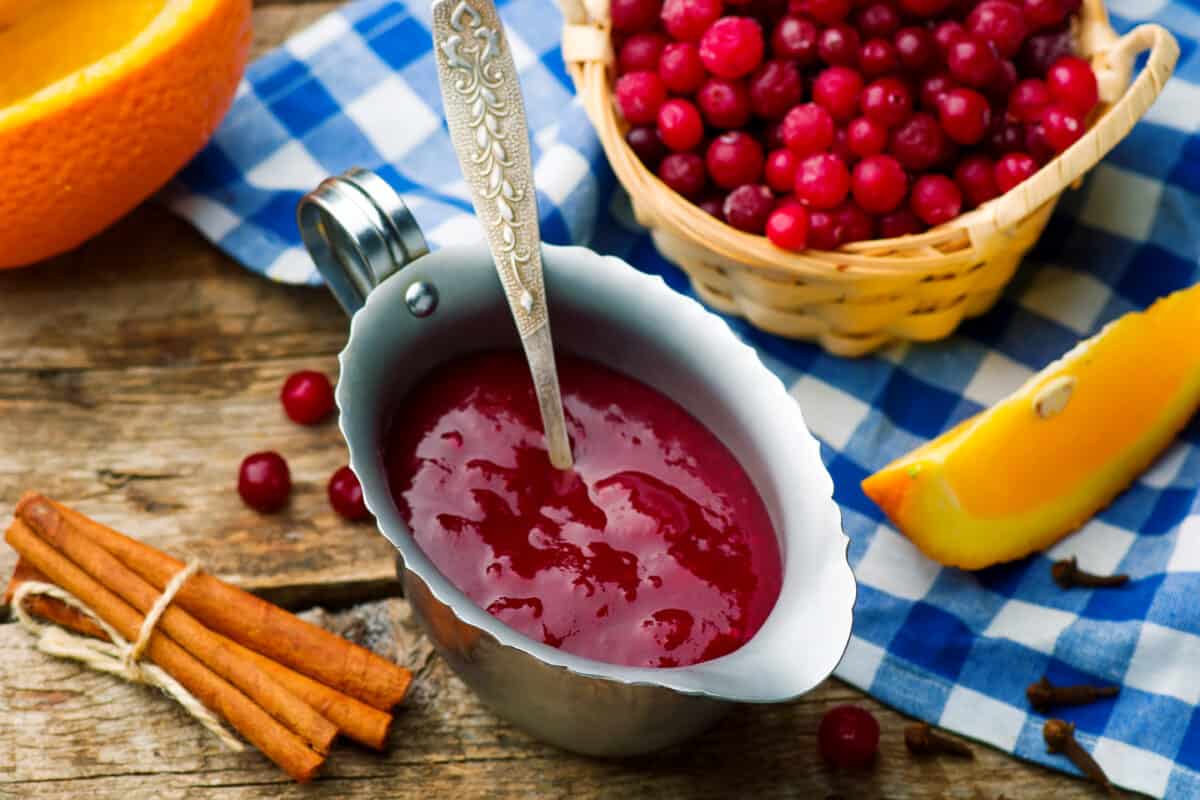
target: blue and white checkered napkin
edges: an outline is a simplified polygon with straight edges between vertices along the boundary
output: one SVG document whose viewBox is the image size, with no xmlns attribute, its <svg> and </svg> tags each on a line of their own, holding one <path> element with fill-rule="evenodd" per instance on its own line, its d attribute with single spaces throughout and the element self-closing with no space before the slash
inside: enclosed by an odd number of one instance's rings
<svg viewBox="0 0 1200 800">
<path fill-rule="evenodd" d="M 852 641 L 837 675 L 905 712 L 1039 762 L 1070 770 L 1065 759 L 1046 755 L 1039 716 L 1029 710 L 1023 689 L 1044 674 L 1056 682 L 1116 683 L 1123 688 L 1117 699 L 1063 712 L 1117 783 L 1158 796 L 1200 797 L 1200 420 L 1194 420 L 1171 450 L 1127 492 L 1083 529 L 1042 555 L 972 574 L 940 567 L 918 553 L 861 493 L 858 482 L 872 471 L 1010 393 L 1030 375 L 1110 320 L 1200 279 L 1200 11 L 1194 0 L 1114 0 L 1110 7 L 1119 30 L 1151 17 L 1175 31 L 1184 49 L 1176 75 L 1146 119 L 1061 205 L 1040 243 L 999 305 L 944 343 L 891 347 L 876 357 L 851 362 L 755 331 L 736 319 L 729 322 L 790 387 L 823 447 L 851 541 L 850 558 L 861 586 Z M 359 0 L 332 14 L 252 65 L 228 118 L 210 146 L 184 171 L 167 195 L 169 204 L 233 257 L 255 271 L 291 284 L 319 282 L 294 227 L 298 198 L 323 178 L 355 165 L 376 169 L 402 193 L 434 246 L 479 235 L 443 122 L 424 0 L 405 3 Z M 534 146 L 543 232 L 549 241 L 589 243 L 689 291 L 682 273 L 662 260 L 632 220 L 565 73 L 558 45 L 560 18 L 549 0 L 509 0 L 502 9 L 524 87 Z M 1092 572 L 1130 572 L 1133 581 L 1124 589 L 1062 591 L 1051 582 L 1049 564 L 1069 554 Z"/>
</svg>

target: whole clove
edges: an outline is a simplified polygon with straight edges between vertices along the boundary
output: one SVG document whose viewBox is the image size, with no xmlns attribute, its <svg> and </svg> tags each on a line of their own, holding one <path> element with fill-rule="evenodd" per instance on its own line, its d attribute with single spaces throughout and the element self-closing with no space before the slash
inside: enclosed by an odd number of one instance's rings
<svg viewBox="0 0 1200 800">
<path fill-rule="evenodd" d="M 1038 681 L 1029 685 L 1025 691 L 1031 706 L 1038 711 L 1044 713 L 1055 707 L 1084 705 L 1117 695 L 1120 687 L 1113 686 L 1071 685 L 1061 687 L 1052 683 L 1044 677 Z"/>
<path fill-rule="evenodd" d="M 965 744 L 959 741 L 940 734 L 926 723 L 916 723 L 906 727 L 904 731 L 904 740 L 907 748 L 913 755 L 928 755 L 943 753 L 969 759 L 974 759 L 973 751 Z"/>
<path fill-rule="evenodd" d="M 1050 719 L 1044 724 L 1043 733 L 1048 753 L 1065 755 L 1087 778 L 1105 789 L 1110 796 L 1116 796 L 1116 792 L 1104 771 L 1090 754 L 1078 742 L 1075 737 L 1075 725 L 1060 719 Z"/>
<path fill-rule="evenodd" d="M 1078 588 L 1094 588 L 1117 587 L 1124 585 L 1130 579 L 1128 574 L 1119 574 L 1107 576 L 1093 574 L 1078 568 L 1077 558 L 1073 556 L 1067 559 L 1059 560 L 1052 565 L 1051 572 L 1053 580 L 1063 589 Z"/>
</svg>

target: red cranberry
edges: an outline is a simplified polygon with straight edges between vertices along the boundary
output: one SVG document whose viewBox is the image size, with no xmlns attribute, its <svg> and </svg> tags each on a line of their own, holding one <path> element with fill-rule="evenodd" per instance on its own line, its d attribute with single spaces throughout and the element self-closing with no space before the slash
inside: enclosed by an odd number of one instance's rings
<svg viewBox="0 0 1200 800">
<path fill-rule="evenodd" d="M 692 150 L 702 141 L 704 133 L 704 124 L 696 107 L 688 100 L 676 98 L 667 101 L 660 107 L 657 117 L 657 128 L 663 143 L 670 149 L 677 152 L 684 152 Z"/>
<path fill-rule="evenodd" d="M 821 72 L 815 79 L 812 91 L 813 100 L 827 110 L 836 121 L 847 121 L 855 115 L 858 109 L 858 103 L 863 84 L 861 76 L 854 70 L 840 66 L 831 66 Z"/>
<path fill-rule="evenodd" d="M 824 759 L 835 766 L 843 768 L 860 768 L 869 765 L 875 758 L 878 747 L 880 732 L 879 724 L 869 711 L 853 705 L 840 705 L 831 709 L 823 716 L 818 729 L 818 744 L 820 753 Z"/>
<path fill-rule="evenodd" d="M 1085 129 L 1082 119 L 1070 108 L 1061 104 L 1056 104 L 1048 107 L 1043 111 L 1041 118 L 1043 133 L 1046 140 L 1056 153 L 1064 151 L 1077 141 L 1083 134 Z"/>
<path fill-rule="evenodd" d="M 807 241 L 808 247 L 819 250 L 834 250 L 842 244 L 838 237 L 841 231 L 835 211 L 822 209 L 809 209 L 809 225 Z"/>
<path fill-rule="evenodd" d="M 805 0 L 803 4 L 805 12 L 817 21 L 827 25 L 836 24 L 846 19 L 851 9 L 851 0 Z"/>
<path fill-rule="evenodd" d="M 1055 61 L 1064 56 L 1071 55 L 1073 51 L 1073 39 L 1069 28 L 1065 26 L 1058 30 L 1032 35 L 1025 42 L 1018 57 L 1018 63 L 1021 73 L 1038 76 L 1045 75 Z"/>
<path fill-rule="evenodd" d="M 1056 60 L 1047 72 L 1046 83 L 1049 92 L 1055 99 L 1080 116 L 1086 116 L 1098 104 L 1098 89 L 1096 77 L 1087 61 L 1074 56 L 1065 56 Z"/>
<path fill-rule="evenodd" d="M 803 90 L 803 81 L 798 67 L 790 61 L 782 60 L 773 60 L 765 63 L 754 72 L 749 81 L 749 92 L 751 108 L 754 114 L 767 119 L 777 119 L 783 117 L 801 98 Z"/>
<path fill-rule="evenodd" d="M 672 42 L 665 46 L 660 56 L 657 67 L 660 78 L 668 90 L 680 94 L 692 94 L 700 88 L 708 76 L 695 45 L 687 42 Z"/>
<path fill-rule="evenodd" d="M 779 148 L 769 153 L 765 159 L 764 173 L 766 182 L 773 190 L 783 193 L 790 192 L 794 189 L 795 177 L 801 158 L 788 148 Z"/>
<path fill-rule="evenodd" d="M 846 127 L 840 127 L 835 130 L 833 143 L 830 145 L 829 152 L 846 162 L 848 169 L 860 158 L 849 149 L 847 131 Z"/>
<path fill-rule="evenodd" d="M 743 131 L 725 133 L 715 138 L 709 146 L 706 155 L 706 166 L 710 177 L 719 187 L 731 189 L 758 181 L 763 172 L 764 156 L 761 146 L 756 139 Z"/>
<path fill-rule="evenodd" d="M 364 503 L 362 488 L 356 476 L 348 466 L 343 466 L 334 472 L 329 481 L 327 488 L 327 492 L 330 504 L 336 512 L 346 520 L 355 521 L 364 519 L 370 515 Z"/>
<path fill-rule="evenodd" d="M 966 20 L 966 29 L 976 36 L 993 44 L 999 54 L 1005 58 L 1011 58 L 1017 54 L 1027 34 L 1026 24 L 1020 8 L 1007 0 L 985 0 L 971 11 Z"/>
<path fill-rule="evenodd" d="M 972 144 L 979 141 L 987 131 L 990 121 L 990 108 L 986 99 L 976 91 L 964 88 L 957 88 L 945 93 L 939 105 L 939 120 L 944 131 L 953 140 L 961 144 Z"/>
<path fill-rule="evenodd" d="M 628 38 L 621 47 L 618 58 L 619 69 L 623 73 L 641 71 L 657 71 L 661 53 L 667 44 L 667 40 L 663 35 L 656 33 L 638 33 Z"/>
<path fill-rule="evenodd" d="M 662 22 L 670 36 L 676 40 L 687 42 L 697 42 L 708 28 L 721 16 L 723 9 L 722 0 L 665 0 L 661 13 Z M 635 0 L 624 0 L 629 3 Z"/>
<path fill-rule="evenodd" d="M 1008 96 L 1016 85 L 1019 78 L 1015 64 L 1011 60 L 1003 59 L 998 62 L 998 68 L 991 81 L 985 90 L 991 97 L 995 98 L 999 105 L 1003 106 Z"/>
<path fill-rule="evenodd" d="M 776 122 L 772 121 L 763 125 L 761 131 L 761 136 L 764 146 L 768 150 L 776 150 L 785 147 L 781 131 L 782 125 L 782 121 Z"/>
<path fill-rule="evenodd" d="M 978 206 L 999 195 L 999 190 L 995 182 L 994 163 L 984 155 L 971 155 L 961 160 L 954 171 L 954 178 L 970 206 Z"/>
<path fill-rule="evenodd" d="M 977 88 L 986 87 L 991 83 L 1000 67 L 1000 61 L 993 47 L 988 43 L 972 35 L 967 35 L 952 44 L 947 52 L 947 65 L 952 77 L 964 84 Z"/>
<path fill-rule="evenodd" d="M 853 190 L 854 198 L 862 208 L 871 213 L 880 214 L 892 211 L 902 202 L 907 191 L 907 176 L 899 161 L 888 155 L 879 154 L 865 158 L 856 165 L 853 174 Z"/>
<path fill-rule="evenodd" d="M 626 135 L 626 141 L 645 166 L 652 171 L 656 169 L 667 151 L 655 127 L 649 126 L 632 127 Z"/>
<path fill-rule="evenodd" d="M 862 47 L 859 54 L 859 66 L 866 77 L 876 77 L 896 71 L 900 64 L 894 46 L 888 39 L 877 38 L 867 41 Z"/>
<path fill-rule="evenodd" d="M 803 251 L 807 245 L 807 237 L 809 222 L 809 215 L 807 209 L 795 203 L 777 207 L 769 216 L 766 225 L 766 234 L 769 240 L 778 247 L 792 251 Z"/>
<path fill-rule="evenodd" d="M 1043 108 L 1050 103 L 1051 97 L 1048 89 L 1043 81 L 1035 78 L 1027 78 L 1018 83 L 1009 95 L 1007 109 L 1009 114 L 1018 121 L 1027 122 L 1038 118 Z"/>
<path fill-rule="evenodd" d="M 334 411 L 335 403 L 333 388 L 329 380 L 324 374 L 314 371 L 299 371 L 289 376 L 285 381 L 281 390 L 280 399 L 286 414 L 293 422 L 304 425 L 312 425 L 321 421 Z"/>
<path fill-rule="evenodd" d="M 1023 136 L 1022 140 L 1024 151 L 1031 155 L 1039 165 L 1044 164 L 1053 159 L 1058 152 L 1046 137 L 1046 131 L 1042 116 L 1039 114 L 1039 118 L 1023 126 Z"/>
<path fill-rule="evenodd" d="M 989 129 L 986 142 L 988 151 L 995 157 L 1011 152 L 1018 151 L 1024 147 L 1025 133 L 1022 125 L 999 114 L 993 121 Z"/>
<path fill-rule="evenodd" d="M 919 95 L 921 108 L 931 111 L 936 112 L 940 105 L 942 97 L 951 89 L 958 88 L 958 84 L 947 73 L 943 72 L 925 78 L 920 84 Z"/>
<path fill-rule="evenodd" d="M 822 209 L 832 208 L 842 202 L 850 188 L 850 174 L 843 160 L 830 153 L 819 153 L 807 157 L 801 163 L 796 176 L 795 193 L 800 200 L 810 207 Z"/>
<path fill-rule="evenodd" d="M 936 69 L 942 62 L 941 53 L 933 36 L 927 29 L 911 25 L 896 32 L 893 42 L 899 62 L 906 69 L 916 73 L 925 73 Z"/>
<path fill-rule="evenodd" d="M 610 20 L 614 30 L 623 33 L 634 33 L 651 30 L 655 27 L 660 11 L 660 0 L 611 0 L 609 8 Z"/>
<path fill-rule="evenodd" d="M 700 196 L 704 190 L 706 182 L 706 173 L 703 159 L 693 153 L 673 153 L 666 156 L 659 166 L 658 175 L 667 186 L 684 197 L 694 200 Z"/>
<path fill-rule="evenodd" d="M 774 207 L 774 196 L 769 188 L 763 185 L 748 184 L 741 186 L 729 193 L 725 200 L 723 211 L 726 222 L 739 230 L 756 234 L 764 233 L 768 218 Z"/>
<path fill-rule="evenodd" d="M 967 37 L 967 33 L 962 24 L 954 20 L 946 20 L 937 24 L 933 31 L 933 36 L 938 47 L 943 54 L 947 53 L 954 43 Z"/>
<path fill-rule="evenodd" d="M 764 53 L 764 45 L 761 27 L 756 20 L 746 17 L 723 17 L 712 24 L 702 37 L 699 46 L 700 56 L 706 68 L 715 75 L 731 79 L 741 77 L 750 73 L 761 63 Z"/>
<path fill-rule="evenodd" d="M 955 182 L 946 176 L 938 174 L 925 174 L 916 179 L 912 189 L 910 203 L 913 210 L 922 221 L 931 226 L 939 225 L 958 216 L 962 208 L 962 194 Z"/>
<path fill-rule="evenodd" d="M 696 95 L 696 101 L 707 123 L 714 128 L 723 129 L 743 128 L 749 121 L 751 112 L 749 92 L 744 82 L 728 80 L 714 77 L 705 82 Z"/>
<path fill-rule="evenodd" d="M 773 54 L 778 58 L 793 59 L 800 66 L 806 66 L 815 62 L 818 56 L 818 48 L 819 30 L 816 24 L 807 18 L 795 16 L 784 16 L 776 25 L 773 31 L 771 43 Z"/>
<path fill-rule="evenodd" d="M 863 115 L 889 127 L 897 125 L 909 118 L 912 114 L 912 97 L 908 87 L 905 83 L 895 78 L 882 78 L 870 84 L 863 90 L 860 101 Z"/>
<path fill-rule="evenodd" d="M 697 204 L 699 208 L 719 220 L 724 221 L 723 207 L 726 197 L 725 195 L 712 195 L 701 201 Z"/>
<path fill-rule="evenodd" d="M 886 126 L 868 117 L 863 116 L 854 119 L 846 127 L 848 149 L 856 156 L 860 158 L 880 153 L 886 148 L 888 141 L 888 130 Z"/>
<path fill-rule="evenodd" d="M 1001 157 L 996 163 L 994 171 L 995 182 L 1001 193 L 1005 193 L 1035 173 L 1038 168 L 1036 161 L 1028 153 L 1008 153 Z"/>
<path fill-rule="evenodd" d="M 847 24 L 836 24 L 825 29 L 820 36 L 818 43 L 818 53 L 821 59 L 828 64 L 832 65 L 853 66 L 857 64 L 860 50 L 860 38 L 857 31 Z"/>
<path fill-rule="evenodd" d="M 875 228 L 874 218 L 852 200 L 848 200 L 834 210 L 834 217 L 837 228 L 837 234 L 840 244 L 847 244 L 852 242 L 869 240 L 874 238 Z"/>
<path fill-rule="evenodd" d="M 928 18 L 935 17 L 948 9 L 952 4 L 952 0 L 900 0 L 900 7 L 909 14 L 919 17 Z"/>
<path fill-rule="evenodd" d="M 906 206 L 880 217 L 878 221 L 878 233 L 881 238 L 890 238 L 921 233 L 926 229 L 925 224 Z"/>
<path fill-rule="evenodd" d="M 1022 10 L 1024 19 L 1029 28 L 1036 30 L 1051 28 L 1063 22 L 1069 14 L 1068 5 L 1061 0 L 1023 0 Z"/>
<path fill-rule="evenodd" d="M 618 79 L 615 89 L 615 98 L 616 104 L 625 120 L 632 125 L 654 124 L 659 109 L 666 100 L 666 89 L 656 72 L 640 71 L 625 74 Z"/>
<path fill-rule="evenodd" d="M 938 162 L 946 148 L 946 137 L 937 121 L 930 114 L 919 113 L 892 131 L 888 147 L 889 151 L 904 168 L 914 171 L 925 171 Z"/>
<path fill-rule="evenodd" d="M 782 121 L 780 131 L 784 144 L 799 156 L 806 156 L 829 149 L 834 137 L 834 122 L 828 111 L 823 107 L 814 103 L 807 103 L 798 106 L 789 111 Z"/>
<path fill-rule="evenodd" d="M 855 16 L 855 22 L 857 27 L 863 35 L 869 38 L 884 37 L 890 37 L 900 27 L 901 19 L 894 6 L 886 2 L 876 2 L 863 6 Z"/>
<path fill-rule="evenodd" d="M 283 507 L 287 501 L 291 490 L 290 472 L 284 459 L 277 452 L 265 451 L 247 456 L 240 465 L 238 479 L 238 492 L 245 504 L 258 511 L 265 513 L 273 512 Z"/>
</svg>

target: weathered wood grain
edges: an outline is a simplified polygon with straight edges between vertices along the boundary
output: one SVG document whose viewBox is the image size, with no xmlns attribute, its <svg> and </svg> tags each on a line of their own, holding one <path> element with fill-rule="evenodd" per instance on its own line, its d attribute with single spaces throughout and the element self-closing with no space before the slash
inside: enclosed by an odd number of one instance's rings
<svg viewBox="0 0 1200 800">
<path fill-rule="evenodd" d="M 905 751 L 900 734 L 906 719 L 832 680 L 799 702 L 781 706 L 740 708 L 698 741 L 660 754 L 617 762 L 576 757 L 533 741 L 492 716 L 449 671 L 416 630 L 404 600 L 387 600 L 323 619 L 327 626 L 411 667 L 416 673 L 413 693 L 397 719 L 387 752 L 381 755 L 339 743 L 315 785 L 297 787 L 257 753 L 232 754 L 159 695 L 36 653 L 26 633 L 12 625 L 0 626 L 0 720 L 0 795 L 35 798 L 181 798 L 420 797 L 491 798 L 495 797 L 580 798 L 624 797 L 699 798 L 777 797 L 912 800 L 993 800 L 1056 796 L 1056 800 L 1097 797 L 1090 787 L 980 747 L 972 764 L 947 759 L 914 761 Z M 860 701 L 877 713 L 883 729 L 881 755 L 874 769 L 856 774 L 825 767 L 816 752 L 815 731 L 820 716 L 832 703 Z"/>
</svg>

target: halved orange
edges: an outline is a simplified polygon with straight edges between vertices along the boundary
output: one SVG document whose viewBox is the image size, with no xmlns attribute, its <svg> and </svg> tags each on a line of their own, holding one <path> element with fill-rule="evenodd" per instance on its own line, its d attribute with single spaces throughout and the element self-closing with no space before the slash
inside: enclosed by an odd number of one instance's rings
<svg viewBox="0 0 1200 800">
<path fill-rule="evenodd" d="M 249 0 L 0 0 L 0 213 L 0 268 L 24 265 L 69 250 L 116 220 L 160 187 L 204 145 L 230 105 L 247 58 L 251 39 Z"/>
<path fill-rule="evenodd" d="M 930 557 L 944 564 L 975 570 L 1042 550 L 1080 526 L 1124 490 L 1165 449 L 1200 406 L 1200 285 L 1164 297 L 1146 311 L 1126 314 L 1046 368 L 1000 404 L 968 420 L 866 479 L 861 487 L 901 531 Z"/>
</svg>

